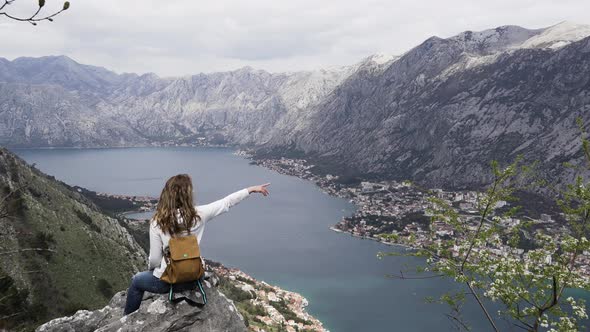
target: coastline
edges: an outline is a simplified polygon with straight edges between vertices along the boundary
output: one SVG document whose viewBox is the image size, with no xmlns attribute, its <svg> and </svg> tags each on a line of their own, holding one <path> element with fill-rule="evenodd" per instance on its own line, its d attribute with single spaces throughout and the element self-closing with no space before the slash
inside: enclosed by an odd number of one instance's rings
<svg viewBox="0 0 590 332">
<path fill-rule="evenodd" d="M 334 226 L 330 226 L 329 229 L 335 232 L 340 233 L 343 235 L 349 235 L 352 237 L 364 240 L 369 240 L 373 241 L 378 242 L 385 245 L 394 247 L 398 247 L 402 248 L 406 250 L 417 250 L 418 248 L 408 245 L 408 244 L 392 242 L 388 242 L 376 237 L 364 236 L 360 235 L 356 235 L 352 233 L 339 229 Z"/>
<path fill-rule="evenodd" d="M 309 301 L 302 295 L 256 279 L 237 268 L 229 268 L 219 263 L 207 261 L 207 265 L 222 279 L 220 290 L 232 300 L 248 324 L 248 331 L 263 332 L 284 331 L 291 332 L 302 331 L 329 332 L 320 320 L 314 317 L 306 311 Z"/>
<path fill-rule="evenodd" d="M 49 146 L 27 147 L 11 146 L 5 147 L 9 150 L 53 150 L 58 149 L 69 150 L 67 149 L 75 150 L 94 149 L 98 150 L 103 149 L 120 149 L 143 148 L 167 148 L 171 147 L 182 148 L 221 148 L 236 149 L 236 147 L 232 145 L 226 144 L 181 144 L 171 143 L 165 144 L 160 143 L 156 144 L 134 144 L 130 145 L 108 146 Z"/>
<path fill-rule="evenodd" d="M 319 228 L 319 231 L 324 228 L 323 235 L 328 237 L 327 238 L 331 237 L 330 233 L 325 229 L 330 227 L 330 231 L 341 233 L 347 233 L 347 231 L 345 230 L 339 229 L 335 227 L 330 225 L 338 221 L 341 217 L 345 215 L 349 215 L 350 211 L 350 204 L 349 206 L 340 210 L 340 213 L 334 213 L 326 222 L 321 224 Z M 323 187 L 319 185 L 318 184 L 318 183 L 314 181 L 315 187 L 317 189 L 313 190 L 309 190 L 315 192 L 314 194 L 318 196 L 318 197 L 322 196 L 324 196 L 320 194 L 324 193 L 331 196 L 341 197 L 346 199 L 347 198 L 351 198 L 345 196 L 343 197 L 339 195 L 330 193 L 329 187 Z M 360 239 L 370 239 L 370 240 L 382 242 L 378 238 L 374 238 L 366 236 L 367 235 L 359 235 L 351 234 L 351 237 L 356 237 Z M 300 176 L 293 178 L 288 182 L 293 183 L 298 182 L 301 180 L 307 180 L 312 181 L 313 181 L 301 176 Z M 339 238 L 342 240 L 337 242 L 348 243 L 354 243 L 347 240 L 342 239 L 344 238 Z M 388 242 L 387 245 L 398 245 L 402 246 L 404 245 L 400 244 Z M 394 241 L 398 239 L 388 238 L 386 237 L 385 239 L 390 241 Z M 232 151 L 226 151 L 222 153 L 226 155 Z M 370 245 L 365 245 L 366 247 L 373 248 L 373 245 L 368 244 Z M 242 160 L 241 164 L 243 165 L 247 163 L 247 162 Z M 336 238 L 337 240 L 336 236 L 340 236 L 338 235 L 333 235 L 332 239 Z M 141 223 L 143 228 L 145 228 L 145 223 Z M 384 252 L 388 249 L 384 247 L 383 247 L 382 246 Z M 313 302 L 312 309 L 316 306 Z M 315 302 L 315 297 L 311 299 Z M 317 191 L 318 190 L 322 192 L 320 193 L 318 192 Z M 124 211 L 127 212 L 132 212 L 130 211 Z M 311 184 L 307 182 L 305 183 Z M 375 251 L 379 250 L 377 249 L 378 250 L 373 250 Z M 272 176 L 272 174 L 269 175 Z M 318 302 L 320 302 L 319 299 Z M 328 323 L 328 321 L 325 322 Z"/>
<path fill-rule="evenodd" d="M 332 231 L 349 234 L 354 237 L 376 241 L 386 245 L 403 247 L 407 250 L 418 250 L 448 239 L 465 239 L 466 234 L 459 233 L 451 224 L 439 219 L 431 219 L 439 208 L 432 198 L 440 200 L 453 207 L 470 227 L 477 227 L 478 222 L 477 213 L 478 201 L 481 193 L 473 190 L 447 191 L 440 189 L 425 189 L 414 186 L 409 181 L 380 180 L 346 179 L 342 180 L 336 175 L 314 173 L 314 166 L 304 159 L 256 157 L 255 152 L 240 150 L 234 154 L 250 159 L 251 163 L 284 174 L 311 181 L 326 194 L 348 200 L 356 206 L 358 210 L 350 216 L 346 216 L 334 225 L 329 227 Z M 528 209 L 526 213 L 500 218 L 499 225 L 506 233 L 517 227 L 523 222 L 531 223 L 533 228 L 560 238 L 563 233 L 564 222 L 563 213 L 544 211 L 533 217 L 529 214 L 532 210 Z M 511 255 L 527 261 L 527 248 L 521 246 L 513 247 L 507 241 L 487 246 L 494 256 L 499 258 Z M 584 253 L 579 256 L 576 267 L 585 278 L 590 280 L 590 254 Z M 514 207 L 509 201 L 498 201 L 492 210 L 500 216 Z M 452 255 L 460 255 L 458 245 L 451 249 Z"/>
<path fill-rule="evenodd" d="M 335 190 L 327 184 L 338 176 L 326 175 L 327 182 L 310 170 L 314 165 L 300 166 L 307 161 L 303 159 L 297 159 L 293 160 L 286 158 L 282 158 L 278 160 L 289 160 L 294 162 L 290 164 L 296 169 L 299 168 L 299 171 L 289 172 L 285 167 L 279 166 L 272 167 L 274 159 L 254 159 L 254 155 L 250 152 L 245 150 L 237 149 L 234 154 L 249 160 L 254 164 L 279 173 L 284 175 L 293 176 L 302 180 L 311 182 L 323 193 L 333 197 L 345 199 L 354 204 L 358 211 L 362 203 L 358 201 L 357 196 L 347 197 L 340 192 Z M 417 250 L 418 248 L 402 242 L 394 242 L 386 241 L 378 236 L 370 236 L 356 233 L 351 230 L 342 229 L 338 227 L 345 220 L 354 216 L 354 214 L 350 216 L 344 216 L 341 221 L 330 226 L 329 229 L 335 232 L 349 235 L 358 239 L 375 241 L 388 246 L 395 246 L 403 248 L 407 250 Z M 354 187 L 345 186 L 340 190 L 349 190 Z M 301 173 L 306 174 L 301 176 Z"/>
</svg>

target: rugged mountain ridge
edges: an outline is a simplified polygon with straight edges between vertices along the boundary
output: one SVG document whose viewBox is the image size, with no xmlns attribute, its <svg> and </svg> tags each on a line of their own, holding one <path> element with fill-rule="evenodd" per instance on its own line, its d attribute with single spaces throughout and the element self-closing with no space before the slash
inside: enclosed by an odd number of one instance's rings
<svg viewBox="0 0 590 332">
<path fill-rule="evenodd" d="M 313 154 L 326 163 L 348 165 L 352 172 L 403 179 L 411 179 L 437 186 L 458 187 L 476 186 L 489 181 L 488 163 L 493 159 L 508 163 L 520 153 L 524 153 L 527 161 L 540 160 L 541 170 L 553 179 L 565 179 L 571 176 L 570 171 L 560 166 L 561 161 L 579 162 L 579 132 L 574 120 L 580 116 L 587 125 L 590 121 L 587 110 L 589 100 L 590 38 L 585 38 L 558 48 L 512 48 L 491 54 L 489 48 L 478 58 L 479 63 L 473 65 L 473 54 L 482 48 L 467 47 L 459 38 L 443 39 L 431 38 L 399 59 L 378 76 L 352 76 L 320 104 L 307 129 L 281 136 L 306 154 Z"/>
<path fill-rule="evenodd" d="M 250 68 L 244 68 L 230 72 L 195 75 L 172 79 L 162 79 L 153 74 L 138 75 L 132 74 L 117 75 L 91 66 L 81 65 L 66 57 L 29 58 L 1 61 L 0 88 L 3 92 L 0 96 L 0 144 L 13 147 L 34 146 L 116 146 L 156 144 L 166 141 L 193 142 L 201 139 L 237 143 L 254 143 L 265 139 L 263 127 L 275 126 L 281 116 L 299 112 L 316 103 L 353 71 L 353 67 L 307 72 L 276 74 Z"/>
<path fill-rule="evenodd" d="M 308 72 L 274 73 L 246 68 L 233 71 L 162 79 L 153 74 L 115 74 L 96 67 L 81 65 L 62 57 L 0 61 L 0 110 L 0 144 L 12 146 L 115 146 L 181 143 L 198 144 L 219 143 L 253 147 L 261 156 L 302 153 L 328 171 L 346 174 L 416 180 L 425 184 L 450 187 L 478 186 L 488 181 L 485 170 L 490 160 L 510 161 L 517 152 L 525 152 L 528 158 L 542 161 L 542 171 L 556 179 L 566 179 L 569 172 L 557 169 L 560 161 L 577 161 L 574 118 L 580 114 L 586 122 L 588 54 L 590 27 L 564 22 L 551 27 L 531 30 L 515 26 L 505 26 L 478 32 L 468 31 L 447 39 L 433 37 L 399 57 L 372 56 L 353 66 Z"/>
</svg>

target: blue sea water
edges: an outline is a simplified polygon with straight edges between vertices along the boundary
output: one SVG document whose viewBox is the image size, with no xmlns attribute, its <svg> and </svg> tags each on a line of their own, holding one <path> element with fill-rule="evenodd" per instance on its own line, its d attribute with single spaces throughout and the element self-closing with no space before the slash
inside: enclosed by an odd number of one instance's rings
<svg viewBox="0 0 590 332">
<path fill-rule="evenodd" d="M 253 195 L 208 225 L 202 240 L 203 256 L 242 270 L 258 279 L 304 295 L 309 301 L 308 311 L 323 322 L 333 332 L 382 331 L 451 331 L 454 327 L 445 315 L 449 309 L 443 305 L 425 303 L 426 296 L 437 296 L 456 286 L 452 283 L 441 279 L 399 280 L 386 277 L 423 263 L 421 259 L 409 257 L 391 257 L 380 260 L 376 256 L 379 251 L 403 251 L 403 248 L 386 246 L 377 242 L 355 238 L 329 230 L 330 226 L 355 210 L 354 206 L 345 200 L 326 195 L 312 183 L 249 164 L 248 160 L 233 154 L 231 149 L 211 148 L 119 148 L 115 149 L 21 149 L 14 151 L 30 163 L 35 163 L 39 169 L 71 185 L 77 185 L 96 191 L 117 194 L 158 196 L 167 178 L 178 173 L 189 173 L 194 180 L 197 204 L 208 203 L 247 186 L 270 182 L 270 196 Z M 489 326 L 473 302 L 468 302 L 464 314 L 474 331 L 490 331 Z"/>
</svg>

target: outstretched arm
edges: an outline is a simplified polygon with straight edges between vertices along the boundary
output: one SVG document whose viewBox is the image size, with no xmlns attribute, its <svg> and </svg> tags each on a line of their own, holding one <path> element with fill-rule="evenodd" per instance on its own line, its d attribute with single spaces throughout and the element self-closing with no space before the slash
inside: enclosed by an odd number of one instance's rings
<svg viewBox="0 0 590 332">
<path fill-rule="evenodd" d="M 200 206 L 197 209 L 197 211 L 201 217 L 206 221 L 228 211 L 231 207 L 237 204 L 244 199 L 249 196 L 250 193 L 260 193 L 266 196 L 270 193 L 267 188 L 271 183 L 267 183 L 265 184 L 256 186 L 252 186 L 238 191 L 231 194 L 221 199 L 206 205 Z"/>
</svg>

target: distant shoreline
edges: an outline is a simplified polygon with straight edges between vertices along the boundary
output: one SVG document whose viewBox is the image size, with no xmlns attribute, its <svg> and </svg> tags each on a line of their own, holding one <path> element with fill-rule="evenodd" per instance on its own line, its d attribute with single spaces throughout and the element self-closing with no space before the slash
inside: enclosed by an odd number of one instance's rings
<svg viewBox="0 0 590 332">
<path fill-rule="evenodd" d="M 337 223 L 336 223 L 329 227 L 329 229 L 335 232 L 344 234 L 348 234 L 352 237 L 365 240 L 369 240 L 373 241 L 389 246 L 404 248 L 406 250 L 417 250 L 418 248 L 404 243 L 388 242 L 376 237 L 357 235 L 338 228 L 336 227 Z M 292 176 L 301 180 L 307 181 L 312 183 L 316 187 L 323 193 L 335 198 L 343 199 L 347 199 L 337 195 L 331 192 L 326 188 L 322 187 L 317 181 L 313 181 L 313 179 L 306 178 L 297 174 L 293 174 L 283 173 L 276 169 L 265 166 L 265 165 L 256 163 L 255 165 L 278 173 L 283 175 Z M 253 155 L 247 151 L 238 149 L 233 154 L 242 157 L 246 159 L 253 160 Z M 355 205 L 357 208 L 357 203 L 350 199 L 348 201 Z M 262 158 L 259 160 L 264 160 L 268 161 L 273 160 L 268 158 Z"/>
<path fill-rule="evenodd" d="M 127 219 L 141 221 L 148 219 L 141 219 L 130 217 L 128 216 L 132 214 L 143 213 L 147 213 L 156 212 L 153 210 L 148 211 L 134 210 L 129 210 L 131 211 L 126 211 L 118 213 L 117 214 L 118 216 L 123 217 Z"/>
<path fill-rule="evenodd" d="M 407 250 L 417 250 L 418 248 L 405 244 L 384 241 L 378 238 L 366 236 L 356 235 L 337 228 L 334 226 L 330 226 L 329 229 L 335 232 L 349 235 L 352 237 L 365 240 L 369 240 L 373 241 L 389 246 L 397 247 L 401 247 Z"/>
<path fill-rule="evenodd" d="M 236 149 L 236 147 L 229 145 L 131 145 L 127 146 L 89 146 L 85 147 L 67 146 L 61 146 L 39 147 L 18 147 L 4 146 L 9 150 L 54 150 L 58 149 L 67 150 L 83 150 L 87 149 L 91 150 L 112 149 L 122 149 L 145 148 L 215 148 Z"/>
</svg>

